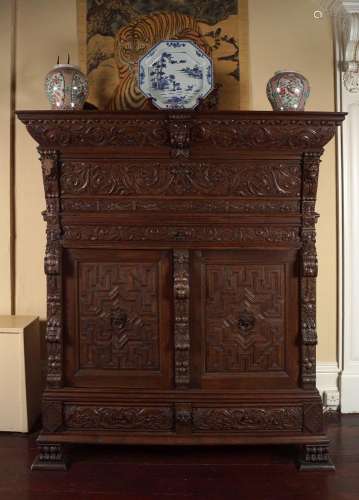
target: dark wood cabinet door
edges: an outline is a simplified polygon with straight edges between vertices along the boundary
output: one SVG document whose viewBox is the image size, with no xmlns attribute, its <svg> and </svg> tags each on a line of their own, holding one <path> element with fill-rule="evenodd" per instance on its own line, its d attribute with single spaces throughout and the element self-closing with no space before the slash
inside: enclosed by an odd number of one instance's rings
<svg viewBox="0 0 359 500">
<path fill-rule="evenodd" d="M 84 387 L 96 386 L 101 387 L 112 386 L 147 388 L 147 387 L 168 388 L 172 386 L 172 364 L 173 352 L 172 339 L 170 333 L 172 329 L 171 296 L 170 255 L 168 251 L 150 250 L 71 249 L 66 251 L 64 262 L 65 291 L 67 308 L 65 315 L 67 384 Z"/>
<path fill-rule="evenodd" d="M 192 369 L 194 385 L 203 388 L 260 389 L 297 387 L 299 374 L 299 337 L 298 288 L 297 255 L 295 250 L 246 250 L 211 250 L 194 252 L 192 262 Z"/>
</svg>

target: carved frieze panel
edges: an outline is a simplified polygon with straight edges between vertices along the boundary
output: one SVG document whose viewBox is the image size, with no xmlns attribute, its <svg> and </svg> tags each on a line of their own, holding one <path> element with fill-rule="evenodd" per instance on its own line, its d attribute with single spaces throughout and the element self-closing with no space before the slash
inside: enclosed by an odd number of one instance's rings
<svg viewBox="0 0 359 500">
<path fill-rule="evenodd" d="M 303 412 L 301 407 L 263 408 L 254 407 L 252 408 L 193 408 L 193 432 L 231 432 L 266 431 L 301 431 L 303 423 Z"/>
<path fill-rule="evenodd" d="M 225 241 L 249 243 L 264 242 L 276 244 L 287 243 L 300 243 L 299 227 L 286 225 L 246 226 L 230 225 L 226 226 L 211 224 L 213 225 L 189 226 L 182 225 L 160 226 L 141 226 L 133 225 L 129 226 L 119 225 L 100 225 L 90 224 L 86 225 L 72 224 L 70 225 L 64 224 L 63 229 L 64 240 L 95 241 L 198 241 L 203 241 L 216 242 Z"/>
<path fill-rule="evenodd" d="M 80 368 L 95 368 L 129 370 L 159 370 L 159 309 L 158 286 L 158 267 L 157 263 L 95 262 L 80 262 L 79 269 L 78 299 L 79 303 L 79 320 Z"/>
<path fill-rule="evenodd" d="M 174 415 L 173 408 L 169 407 L 155 407 L 117 406 L 73 405 L 65 405 L 65 425 L 68 429 L 99 430 L 114 430 L 124 432 L 144 432 L 169 431 L 173 430 L 174 424 Z"/>
<path fill-rule="evenodd" d="M 150 212 L 159 213 L 163 212 L 172 213 L 207 213 L 212 214 L 229 213 L 258 214 L 291 213 L 298 213 L 300 210 L 300 201 L 289 199 L 254 200 L 226 199 L 172 199 L 168 200 L 164 199 L 160 200 L 154 198 L 140 199 L 142 198 L 106 199 L 96 199 L 92 198 L 82 199 L 64 198 L 61 202 L 61 207 L 64 212 L 92 212 L 119 213 L 142 212 Z"/>
<path fill-rule="evenodd" d="M 285 274 L 284 265 L 241 265 L 229 264 L 207 264 L 206 269 L 206 294 L 204 310 L 205 318 L 206 372 L 243 372 L 283 370 L 285 366 Z"/>
<path fill-rule="evenodd" d="M 247 160 L 232 161 L 173 161 L 169 162 L 159 161 L 127 160 L 106 162 L 94 161 L 85 162 L 72 160 L 63 161 L 61 167 L 61 190 L 63 195 L 105 195 L 128 196 L 142 195 L 160 196 L 188 196 L 192 195 L 201 196 L 264 197 L 276 196 L 291 197 L 299 197 L 301 186 L 301 169 L 298 161 L 290 160 Z"/>
</svg>

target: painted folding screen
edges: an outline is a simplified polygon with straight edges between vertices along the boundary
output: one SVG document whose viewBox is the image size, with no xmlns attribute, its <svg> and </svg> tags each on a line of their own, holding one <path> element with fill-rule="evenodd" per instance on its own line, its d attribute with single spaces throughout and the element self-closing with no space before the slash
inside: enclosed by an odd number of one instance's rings
<svg viewBox="0 0 359 500">
<path fill-rule="evenodd" d="M 212 55 L 214 64 L 215 82 L 220 85 L 219 96 L 219 109 L 244 109 L 248 107 L 248 13 L 247 0 L 78 0 L 80 55 L 82 69 L 88 74 L 90 89 L 89 101 L 100 109 L 113 111 L 135 109 L 142 109 L 147 106 L 145 98 L 137 87 L 137 70 L 139 58 L 161 39 L 191 39 Z"/>
</svg>

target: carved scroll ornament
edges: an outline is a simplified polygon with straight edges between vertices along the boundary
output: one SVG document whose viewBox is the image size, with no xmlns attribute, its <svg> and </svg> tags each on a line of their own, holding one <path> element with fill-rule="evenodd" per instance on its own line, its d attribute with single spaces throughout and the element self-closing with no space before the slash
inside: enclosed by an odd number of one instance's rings
<svg viewBox="0 0 359 500">
<path fill-rule="evenodd" d="M 217 197 L 262 197 L 299 198 L 301 186 L 301 169 L 298 160 L 261 160 L 246 159 L 240 162 L 231 160 L 181 161 L 152 161 L 139 159 L 135 160 L 88 161 L 66 160 L 61 163 L 61 192 L 63 196 L 70 195 L 123 197 L 128 196 L 199 196 L 206 197 L 210 196 L 216 198 L 206 201 L 213 203 Z M 238 204 L 241 200 L 234 200 L 234 204 Z"/>
</svg>

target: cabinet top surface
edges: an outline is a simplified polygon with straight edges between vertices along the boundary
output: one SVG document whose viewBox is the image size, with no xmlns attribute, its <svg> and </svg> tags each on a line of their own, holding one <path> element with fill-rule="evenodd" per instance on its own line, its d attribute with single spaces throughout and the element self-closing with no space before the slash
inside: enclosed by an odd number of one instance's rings
<svg viewBox="0 0 359 500">
<path fill-rule="evenodd" d="M 5 315 L 0 315 L 0 334 L 7 333 L 22 333 L 24 329 L 34 322 L 38 320 L 38 316 L 23 316 L 15 315 L 17 316 Z"/>
<path fill-rule="evenodd" d="M 98 119 L 119 120 L 130 117 L 139 119 L 144 117 L 153 119 L 166 118 L 174 116 L 179 117 L 195 119 L 199 118 L 201 119 L 210 118 L 257 119 L 261 118 L 267 120 L 278 119 L 282 120 L 323 119 L 330 119 L 340 122 L 344 120 L 346 113 L 326 111 L 268 111 L 254 110 L 232 111 L 228 110 L 218 111 L 202 111 L 174 110 L 162 111 L 158 110 L 152 111 L 137 111 L 111 112 L 94 110 L 68 111 L 40 110 L 18 110 L 16 113 L 21 120 L 30 118 L 35 119 L 48 118 L 69 119 L 73 118 L 80 119 Z"/>
</svg>

